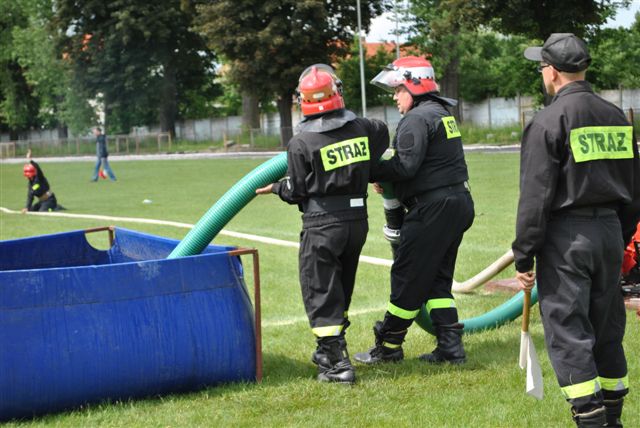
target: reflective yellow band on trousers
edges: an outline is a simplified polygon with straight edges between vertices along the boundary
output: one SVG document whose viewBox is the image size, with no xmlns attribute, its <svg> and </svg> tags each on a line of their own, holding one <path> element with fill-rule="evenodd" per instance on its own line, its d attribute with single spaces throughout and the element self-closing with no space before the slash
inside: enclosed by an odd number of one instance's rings
<svg viewBox="0 0 640 428">
<path fill-rule="evenodd" d="M 438 298 L 436 299 L 431 299 L 426 302 L 426 306 L 427 312 L 429 312 L 434 309 L 439 309 L 456 308 L 455 300 L 450 298 Z"/>
<path fill-rule="evenodd" d="M 614 391 L 620 391 L 629 388 L 629 379 L 628 375 L 621 378 L 608 378 L 600 377 L 598 379 L 603 390 Z"/>
<path fill-rule="evenodd" d="M 419 309 L 415 310 L 407 310 L 400 308 L 389 302 L 387 310 L 390 313 L 400 318 L 407 320 L 411 320 L 415 318 L 419 312 Z"/>
<path fill-rule="evenodd" d="M 401 347 L 403 345 L 398 344 L 394 344 L 387 342 L 382 342 L 383 346 L 392 349 L 396 349 Z"/>
<path fill-rule="evenodd" d="M 315 336 L 320 337 L 338 336 L 342 333 L 343 325 L 333 325 L 335 326 L 330 326 L 318 327 L 312 328 L 312 331 Z"/>
<path fill-rule="evenodd" d="M 594 394 L 602 389 L 601 388 L 598 378 L 596 378 L 591 380 L 576 384 L 563 387 L 561 387 L 561 391 L 563 395 L 566 399 L 572 399 L 586 396 Z"/>
<path fill-rule="evenodd" d="M 368 161 L 370 158 L 368 137 L 359 137 L 335 143 L 327 146 L 320 149 L 320 153 L 324 169 L 328 171 L 355 163 L 359 162 Z"/>
<path fill-rule="evenodd" d="M 571 130 L 570 139 L 571 150 L 576 163 L 596 160 L 615 159 L 629 159 L 633 158 L 633 132 L 631 126 L 603 126 L 599 127 L 584 127 Z"/>
</svg>

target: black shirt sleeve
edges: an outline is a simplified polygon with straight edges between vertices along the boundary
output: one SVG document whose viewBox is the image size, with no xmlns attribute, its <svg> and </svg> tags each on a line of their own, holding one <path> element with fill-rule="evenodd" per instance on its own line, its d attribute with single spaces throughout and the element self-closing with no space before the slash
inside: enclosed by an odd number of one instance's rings
<svg viewBox="0 0 640 428">
<path fill-rule="evenodd" d="M 389 160 L 381 161 L 377 168 L 372 173 L 372 181 L 399 181 L 408 179 L 414 176 L 418 170 L 424 159 L 427 151 L 429 140 L 429 130 L 427 125 L 423 119 L 418 116 L 410 115 L 404 117 L 399 124 L 396 136 L 395 153 Z"/>
<path fill-rule="evenodd" d="M 520 177 L 520 196 L 518 206 L 516 225 L 516 237 L 512 247 L 514 253 L 516 270 L 523 273 L 532 270 L 534 263 L 534 256 L 543 244 L 546 229 L 546 225 L 554 196 L 560 170 L 560 161 L 557 149 L 558 145 L 556 138 L 540 125 L 532 122 L 525 129 L 523 136 L 521 148 Z"/>
<path fill-rule="evenodd" d="M 306 186 L 306 177 L 312 171 L 309 163 L 306 159 L 305 152 L 302 146 L 303 142 L 295 138 L 290 141 L 287 156 L 287 161 L 288 165 L 287 174 L 282 180 L 273 185 L 272 193 L 278 194 L 282 200 L 290 204 L 297 204 L 301 203 L 308 198 L 308 194 Z"/>
</svg>

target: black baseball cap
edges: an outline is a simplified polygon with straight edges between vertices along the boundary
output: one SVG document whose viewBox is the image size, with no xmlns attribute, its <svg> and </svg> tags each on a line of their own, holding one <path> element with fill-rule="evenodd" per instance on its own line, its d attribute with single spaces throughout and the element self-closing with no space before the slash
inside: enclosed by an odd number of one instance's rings
<svg viewBox="0 0 640 428">
<path fill-rule="evenodd" d="M 525 49 L 524 54 L 525 58 L 533 61 L 544 62 L 551 65 L 558 70 L 572 73 L 584 70 L 589 66 L 591 59 L 586 45 L 584 41 L 571 33 L 552 33 L 544 43 L 542 47 L 529 47 Z"/>
</svg>

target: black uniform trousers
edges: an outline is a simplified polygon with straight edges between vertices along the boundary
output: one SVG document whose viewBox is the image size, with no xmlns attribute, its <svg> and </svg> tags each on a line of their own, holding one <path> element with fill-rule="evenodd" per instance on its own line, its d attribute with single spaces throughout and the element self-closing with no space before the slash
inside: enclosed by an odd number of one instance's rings
<svg viewBox="0 0 640 428">
<path fill-rule="evenodd" d="M 301 243 L 299 253 L 300 284 L 305 308 L 313 333 L 318 337 L 337 336 L 341 334 L 347 321 L 347 313 L 353 293 L 359 257 L 368 232 L 368 219 L 361 219 L 304 228 L 301 233 Z"/>
<path fill-rule="evenodd" d="M 434 299 L 448 299 L 453 304 L 451 289 L 458 250 L 465 231 L 471 227 L 474 216 L 474 204 L 470 193 L 466 191 L 450 194 L 434 201 L 423 203 L 418 203 L 407 212 L 401 229 L 400 242 L 391 271 L 391 284 L 390 307 L 385 317 L 385 327 L 391 331 L 400 331 L 408 328 L 424 303 Z M 457 311 L 455 307 L 433 309 L 431 314 L 434 325 L 452 324 L 458 321 Z"/>
<path fill-rule="evenodd" d="M 57 201 L 55 196 L 56 195 L 52 193 L 45 201 L 40 201 L 33 204 L 29 211 L 38 211 L 40 212 L 55 211 L 57 207 Z"/>
<path fill-rule="evenodd" d="M 589 411 L 602 406 L 603 392 L 605 399 L 614 399 L 623 396 L 628 392 L 627 366 L 622 344 L 625 329 L 626 315 L 619 282 L 624 248 L 619 220 L 614 210 L 599 211 L 593 208 L 592 214 L 578 215 L 569 213 L 555 216 L 549 221 L 544 244 L 536 257 L 537 284 L 539 293 L 540 308 L 548 354 L 565 398 L 574 406 L 579 413 Z"/>
</svg>

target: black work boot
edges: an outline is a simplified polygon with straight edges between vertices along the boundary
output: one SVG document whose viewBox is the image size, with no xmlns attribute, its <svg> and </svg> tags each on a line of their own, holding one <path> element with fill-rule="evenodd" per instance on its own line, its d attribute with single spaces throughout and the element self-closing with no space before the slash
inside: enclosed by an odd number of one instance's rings
<svg viewBox="0 0 640 428">
<path fill-rule="evenodd" d="M 606 427 L 605 407 L 601 407 L 594 410 L 588 412 L 580 413 L 576 413 L 575 408 L 572 408 L 572 415 L 573 419 L 576 423 L 579 428 Z"/>
<path fill-rule="evenodd" d="M 320 346 L 319 353 L 314 353 L 314 358 L 317 355 L 324 355 L 328 361 L 328 364 L 318 356 L 318 363 L 317 361 L 319 373 L 317 379 L 322 382 L 333 382 L 351 384 L 355 383 L 355 373 L 348 354 L 344 338 L 341 340 L 339 336 L 332 336 L 320 338 L 318 340 Z"/>
<path fill-rule="evenodd" d="M 461 337 L 463 333 L 463 325 L 459 323 L 435 326 L 437 342 L 436 348 L 430 353 L 419 356 L 420 360 L 430 363 L 441 363 L 448 362 L 454 364 L 462 364 L 466 362 L 466 357 Z"/>
<path fill-rule="evenodd" d="M 407 329 L 396 332 L 386 331 L 382 321 L 376 321 L 373 328 L 375 339 L 375 346 L 370 349 L 366 352 L 356 353 L 353 358 L 360 363 L 369 364 L 388 362 L 394 362 L 401 361 L 404 357 L 402 346 L 401 346 L 407 333 Z"/>
<path fill-rule="evenodd" d="M 605 399 L 604 402 L 606 413 L 606 419 L 607 427 L 611 427 L 622 428 L 623 426 L 621 421 L 621 417 L 622 413 L 624 400 L 622 397 L 618 399 L 610 400 Z"/>
<path fill-rule="evenodd" d="M 321 345 L 322 338 L 316 338 L 317 345 L 317 349 L 312 353 L 311 361 L 318 366 L 319 373 L 331 367 L 331 362 L 330 364 L 329 358 L 326 354 Z M 343 324 L 341 333 L 338 337 L 341 342 L 341 346 L 343 346 L 345 350 L 347 346 L 345 336 L 347 328 L 350 326 L 350 322 L 347 318 Z"/>
</svg>

